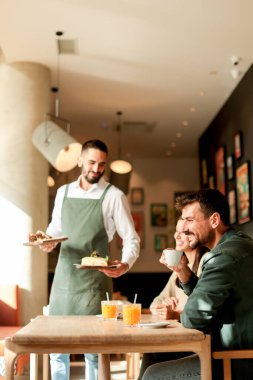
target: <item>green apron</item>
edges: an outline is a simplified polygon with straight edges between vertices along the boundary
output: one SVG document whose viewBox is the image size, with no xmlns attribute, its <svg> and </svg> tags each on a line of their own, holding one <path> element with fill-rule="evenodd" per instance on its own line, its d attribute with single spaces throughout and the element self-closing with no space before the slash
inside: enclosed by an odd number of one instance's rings
<svg viewBox="0 0 253 380">
<path fill-rule="evenodd" d="M 68 236 L 69 239 L 61 243 L 61 248 L 56 268 L 50 296 L 50 300 L 49 315 L 92 315 L 101 313 L 101 300 L 106 299 L 106 291 L 112 296 L 112 279 L 108 277 L 98 270 L 92 270 L 78 269 L 72 264 L 80 264 L 83 257 L 88 256 L 95 250 L 103 257 L 109 256 L 109 250 L 108 237 L 104 225 L 102 210 L 102 204 L 106 193 L 111 185 L 108 185 L 100 199 L 91 199 L 67 198 L 68 186 L 66 188 L 62 208 L 62 232 L 64 236 Z"/>
</svg>

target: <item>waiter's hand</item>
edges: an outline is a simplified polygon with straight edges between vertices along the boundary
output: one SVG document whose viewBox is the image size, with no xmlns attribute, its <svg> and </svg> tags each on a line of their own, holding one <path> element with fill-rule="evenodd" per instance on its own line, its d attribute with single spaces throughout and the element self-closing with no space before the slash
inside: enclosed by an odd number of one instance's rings
<svg viewBox="0 0 253 380">
<path fill-rule="evenodd" d="M 46 252 L 50 252 L 54 250 L 58 243 L 59 242 L 48 242 L 46 243 L 45 243 L 41 245 L 39 245 L 39 247 L 42 251 Z"/>
<path fill-rule="evenodd" d="M 126 263 L 121 262 L 117 260 L 115 260 L 110 262 L 110 265 L 115 265 L 118 267 L 114 268 L 107 268 L 105 267 L 99 270 L 109 277 L 113 277 L 115 278 L 120 276 L 127 272 L 129 269 L 129 265 Z"/>
</svg>

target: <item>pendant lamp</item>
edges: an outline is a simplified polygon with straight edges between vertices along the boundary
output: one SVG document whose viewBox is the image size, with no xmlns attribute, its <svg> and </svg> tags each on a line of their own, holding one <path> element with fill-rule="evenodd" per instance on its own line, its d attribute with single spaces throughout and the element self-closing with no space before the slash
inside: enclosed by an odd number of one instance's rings
<svg viewBox="0 0 253 380">
<path fill-rule="evenodd" d="M 132 171 L 132 167 L 131 163 L 121 158 L 121 140 L 122 124 L 121 120 L 122 112 L 120 111 L 117 112 L 118 120 L 117 130 L 118 134 L 118 159 L 111 162 L 110 167 L 111 171 L 115 173 L 122 174 L 130 173 Z"/>
<path fill-rule="evenodd" d="M 33 132 L 32 141 L 34 145 L 53 167 L 60 172 L 66 172 L 74 168 L 77 164 L 78 159 L 81 153 L 82 145 L 75 140 L 70 134 L 64 131 L 62 127 L 61 127 L 53 121 L 49 120 L 48 118 L 53 116 L 49 114 L 46 114 L 45 121 L 40 124 Z M 55 118 L 56 121 L 63 120 L 56 117 Z"/>
<path fill-rule="evenodd" d="M 77 164 L 78 159 L 81 153 L 82 145 L 79 143 L 69 134 L 70 130 L 70 122 L 59 117 L 59 99 L 57 97 L 55 107 L 55 115 L 47 113 L 43 122 L 37 126 L 32 135 L 32 141 L 34 145 L 53 167 L 60 172 L 66 172 L 74 168 Z M 59 88 L 59 47 L 58 50 L 58 63 L 57 78 L 58 86 L 52 88 L 52 92 L 58 92 Z M 55 32 L 58 37 L 63 36 L 63 32 Z M 66 123 L 66 131 L 62 128 L 61 123 Z M 56 45 L 59 46 L 58 40 Z"/>
</svg>

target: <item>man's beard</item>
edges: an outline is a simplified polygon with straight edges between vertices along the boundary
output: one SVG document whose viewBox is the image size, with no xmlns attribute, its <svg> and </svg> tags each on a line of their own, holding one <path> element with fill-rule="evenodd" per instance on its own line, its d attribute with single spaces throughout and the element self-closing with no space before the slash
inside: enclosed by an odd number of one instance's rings
<svg viewBox="0 0 253 380">
<path fill-rule="evenodd" d="M 194 249 L 200 246 L 207 246 L 207 248 L 209 244 L 214 238 L 215 234 L 213 230 L 210 230 L 205 237 L 201 237 L 203 238 L 201 239 L 194 234 L 190 232 L 188 232 L 188 236 L 192 237 L 192 240 L 190 237 L 189 241 L 189 244 L 192 249 Z"/>
<path fill-rule="evenodd" d="M 103 175 L 104 174 L 104 170 L 102 173 L 98 173 L 100 174 L 95 177 L 90 178 L 89 176 L 89 173 L 91 173 L 93 172 L 88 172 L 87 176 L 86 174 L 85 176 L 83 173 L 83 175 L 86 181 L 90 184 L 94 184 L 98 182 Z"/>
</svg>

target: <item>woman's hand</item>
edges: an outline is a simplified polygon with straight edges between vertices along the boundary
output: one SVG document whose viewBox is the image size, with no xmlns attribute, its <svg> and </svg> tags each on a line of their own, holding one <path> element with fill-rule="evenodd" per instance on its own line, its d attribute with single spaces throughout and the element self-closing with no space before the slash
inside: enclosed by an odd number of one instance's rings
<svg viewBox="0 0 253 380">
<path fill-rule="evenodd" d="M 178 300 L 174 297 L 171 298 L 166 300 L 166 305 L 163 301 L 163 303 L 156 306 L 155 305 L 156 313 L 161 319 L 167 320 L 170 319 L 175 319 L 179 320 L 180 312 L 176 310 L 176 305 L 178 304 Z"/>
<path fill-rule="evenodd" d="M 192 272 L 189 267 L 188 264 L 186 256 L 183 254 L 178 265 L 178 266 L 168 266 L 165 260 L 164 254 L 163 253 L 159 261 L 168 268 L 173 271 L 177 273 L 179 280 L 183 283 L 187 283 L 190 279 Z"/>
</svg>

